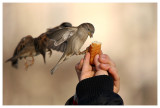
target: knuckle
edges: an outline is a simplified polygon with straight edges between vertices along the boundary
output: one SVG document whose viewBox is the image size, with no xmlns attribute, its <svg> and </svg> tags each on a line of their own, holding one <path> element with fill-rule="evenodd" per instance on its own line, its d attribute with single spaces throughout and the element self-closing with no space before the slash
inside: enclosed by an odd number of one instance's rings
<svg viewBox="0 0 160 108">
<path fill-rule="evenodd" d="M 120 77 L 118 75 L 117 80 L 121 81 L 120 80 Z"/>
<path fill-rule="evenodd" d="M 114 63 L 113 61 L 113 66 L 116 67 L 115 61 Z"/>
<path fill-rule="evenodd" d="M 78 69 L 78 64 L 76 64 L 75 67 L 75 69 Z"/>
<path fill-rule="evenodd" d="M 104 56 L 106 59 L 110 59 L 110 57 L 106 54 L 104 54 Z"/>
</svg>

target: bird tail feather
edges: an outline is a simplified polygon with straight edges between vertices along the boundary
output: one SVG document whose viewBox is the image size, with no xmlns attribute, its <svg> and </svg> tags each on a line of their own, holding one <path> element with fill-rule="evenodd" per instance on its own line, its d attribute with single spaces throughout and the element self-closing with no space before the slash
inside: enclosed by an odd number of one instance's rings
<svg viewBox="0 0 160 108">
<path fill-rule="evenodd" d="M 51 75 L 53 75 L 53 74 L 61 63 L 66 59 L 66 55 L 63 54 L 59 61 L 58 62 L 51 70 Z"/>
<path fill-rule="evenodd" d="M 12 57 L 9 59 L 5 61 L 7 62 L 11 61 L 12 62 L 12 66 L 15 68 L 18 68 L 18 59 L 14 57 Z"/>
</svg>

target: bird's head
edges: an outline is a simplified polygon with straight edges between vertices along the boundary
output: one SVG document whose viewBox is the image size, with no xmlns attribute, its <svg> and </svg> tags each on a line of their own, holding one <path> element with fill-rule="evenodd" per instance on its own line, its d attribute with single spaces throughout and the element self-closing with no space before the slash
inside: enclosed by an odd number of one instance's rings
<svg viewBox="0 0 160 108">
<path fill-rule="evenodd" d="M 92 38 L 95 31 L 95 30 L 94 26 L 90 23 L 84 23 L 80 25 L 82 26 L 87 30 L 88 34 L 90 37 L 91 38 Z"/>
<path fill-rule="evenodd" d="M 59 26 L 64 27 L 72 27 L 72 24 L 68 22 L 64 22 Z"/>
</svg>

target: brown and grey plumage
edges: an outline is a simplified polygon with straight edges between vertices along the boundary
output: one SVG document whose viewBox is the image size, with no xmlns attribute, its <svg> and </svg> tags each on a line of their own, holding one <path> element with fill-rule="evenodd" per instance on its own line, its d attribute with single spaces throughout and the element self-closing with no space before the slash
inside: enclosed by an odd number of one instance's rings
<svg viewBox="0 0 160 108">
<path fill-rule="evenodd" d="M 49 37 L 52 36 L 53 33 L 60 29 L 67 28 L 65 27 L 70 27 L 73 25 L 71 23 L 67 22 L 63 22 L 63 23 L 58 26 L 57 26 L 53 28 L 48 29 L 45 33 L 42 33 L 39 37 L 35 38 L 35 43 L 36 51 L 41 53 L 44 59 L 44 62 L 46 62 L 45 57 L 47 51 L 51 52 L 50 53 L 50 57 L 52 53 L 52 52 L 50 47 L 48 47 L 50 42 L 50 41 Z"/>
<path fill-rule="evenodd" d="M 92 37 L 95 30 L 93 25 L 90 23 L 84 23 L 82 24 L 77 27 L 69 27 L 61 29 L 58 30 L 53 33 L 52 35 L 48 36 L 50 39 L 49 45 L 48 48 L 52 48 L 51 49 L 63 52 L 63 54 L 59 61 L 58 62 L 55 66 L 51 71 L 51 74 L 53 74 L 53 73 L 62 62 L 66 60 L 70 57 L 74 55 L 78 55 L 81 54 L 80 49 L 81 48 L 88 37 L 88 34 L 91 38 Z"/>
<path fill-rule="evenodd" d="M 5 62 L 11 61 L 12 62 L 12 66 L 16 68 L 18 68 L 18 59 L 22 59 L 23 58 L 25 59 L 25 63 L 26 69 L 27 69 L 29 65 L 28 64 L 26 60 L 26 57 L 32 57 L 32 63 L 30 64 L 31 66 L 34 62 L 34 60 L 33 56 L 37 55 L 40 53 L 36 52 L 34 45 L 34 38 L 30 35 L 23 37 L 17 46 L 12 57 Z"/>
<path fill-rule="evenodd" d="M 23 37 L 17 46 L 12 57 L 5 62 L 11 61 L 12 62 L 12 66 L 16 68 L 18 68 L 18 59 L 20 59 L 24 58 L 25 60 L 25 68 L 27 69 L 29 65 L 28 64 L 26 58 L 28 57 L 32 57 L 32 61 L 30 65 L 32 65 L 34 62 L 34 56 L 41 54 L 42 54 L 43 58 L 44 58 L 44 62 L 46 62 L 45 59 L 45 55 L 46 51 L 50 51 L 50 57 L 52 53 L 51 51 L 52 50 L 46 47 L 48 47 L 48 43 L 49 39 L 47 36 L 47 35 L 49 36 L 50 35 L 57 30 L 65 27 L 69 27 L 72 26 L 70 23 L 66 22 L 62 23 L 61 25 L 54 28 L 48 29 L 46 33 L 42 33 L 41 35 L 36 38 L 34 38 L 30 35 Z"/>
<path fill-rule="evenodd" d="M 25 67 L 27 70 L 28 66 L 29 66 L 33 64 L 34 64 L 34 56 L 36 56 L 40 54 L 42 54 L 44 61 L 44 63 L 46 63 L 45 58 L 45 53 L 42 52 L 46 52 L 48 39 L 49 39 L 44 32 L 43 34 L 42 34 L 38 37 L 37 38 L 33 38 L 33 37 L 29 35 L 21 39 L 21 40 L 17 46 L 14 52 L 13 57 L 12 57 L 5 62 L 11 61 L 12 62 L 12 66 L 16 68 L 18 67 L 18 59 L 20 59 L 24 58 L 25 60 Z M 30 65 L 28 65 L 26 58 L 28 57 L 32 57 L 32 61 Z M 47 50 L 51 52 L 51 50 L 49 49 Z"/>
<path fill-rule="evenodd" d="M 48 36 L 52 35 L 55 31 L 66 27 L 72 27 L 72 24 L 68 22 L 64 22 L 58 26 L 55 26 L 57 27 L 47 29 L 47 31 L 45 32 Z"/>
</svg>

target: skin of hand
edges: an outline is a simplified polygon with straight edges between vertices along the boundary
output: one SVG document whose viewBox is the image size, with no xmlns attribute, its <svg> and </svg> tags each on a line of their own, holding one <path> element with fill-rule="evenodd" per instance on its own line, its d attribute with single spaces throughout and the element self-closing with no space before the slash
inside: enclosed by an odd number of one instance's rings
<svg viewBox="0 0 160 108">
<path fill-rule="evenodd" d="M 104 54 L 101 53 L 100 55 L 96 55 L 94 59 L 95 67 L 92 67 L 89 63 L 90 57 L 90 53 L 86 53 L 85 57 L 81 59 L 81 60 L 78 64 L 77 63 L 75 67 L 79 80 L 80 81 L 84 79 L 100 75 L 108 75 L 108 73 L 110 74 L 114 81 L 114 90 L 112 90 L 116 93 L 120 92 L 119 91 L 120 85 L 120 78 L 118 74 L 118 71 L 117 71 L 115 63 L 110 59 L 108 55 Z"/>
</svg>

